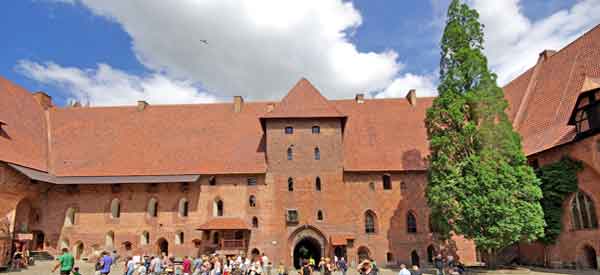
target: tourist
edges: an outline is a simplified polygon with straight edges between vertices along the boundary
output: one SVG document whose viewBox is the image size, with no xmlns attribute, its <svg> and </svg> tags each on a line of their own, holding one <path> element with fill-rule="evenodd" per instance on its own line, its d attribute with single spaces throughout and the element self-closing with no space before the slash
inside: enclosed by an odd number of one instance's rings
<svg viewBox="0 0 600 275">
<path fill-rule="evenodd" d="M 74 267 L 73 270 L 73 275 L 81 275 L 81 273 L 79 271 L 79 267 Z"/>
<path fill-rule="evenodd" d="M 138 263 L 139 266 L 137 270 L 138 274 L 139 275 L 147 275 L 148 273 L 148 269 L 145 264 L 145 262 L 143 263 Z"/>
<path fill-rule="evenodd" d="M 325 258 L 323 257 L 321 257 L 320 262 L 319 260 L 318 267 L 321 275 L 325 274 L 324 273 L 325 263 Z"/>
<path fill-rule="evenodd" d="M 202 271 L 202 269 L 201 269 L 203 261 L 202 262 L 202 257 L 196 257 L 193 262 L 193 275 L 200 275 L 200 274 Z"/>
<path fill-rule="evenodd" d="M 67 248 L 63 248 L 62 251 L 62 255 L 58 257 L 58 262 L 54 267 L 52 270 L 52 274 L 53 273 L 60 267 L 60 274 L 63 275 L 69 275 L 71 272 L 73 268 L 74 264 L 74 258 L 69 252 Z"/>
<path fill-rule="evenodd" d="M 96 259 L 96 261 L 94 270 L 95 270 L 94 274 L 97 275 L 101 275 L 102 265 L 102 257 L 100 257 Z"/>
<path fill-rule="evenodd" d="M 218 257 L 214 257 L 213 268 L 214 275 L 221 275 L 222 273 L 222 264 L 219 258 Z"/>
<path fill-rule="evenodd" d="M 422 275 L 422 273 L 418 266 L 417 265 L 413 265 L 411 270 L 410 271 L 411 275 Z"/>
<path fill-rule="evenodd" d="M 150 267 L 151 258 L 146 255 L 144 255 L 143 260 L 143 265 L 145 268 L 145 269 L 147 273 Z"/>
<path fill-rule="evenodd" d="M 442 255 L 438 253 L 438 254 L 434 259 L 434 265 L 437 271 L 437 275 L 443 275 L 444 273 L 444 264 L 443 260 Z"/>
<path fill-rule="evenodd" d="M 112 263 L 115 263 L 116 264 L 120 257 L 117 251 L 118 250 L 113 250 L 111 255 L 112 259 Z"/>
<path fill-rule="evenodd" d="M 344 257 L 341 257 L 337 264 L 337 269 L 341 271 L 342 275 L 346 275 L 347 269 L 348 271 L 348 266 L 346 261 Z"/>
<path fill-rule="evenodd" d="M 107 275 L 110 273 L 112 264 L 113 264 L 113 257 L 109 256 L 107 251 L 102 253 L 101 264 L 102 268 L 99 272 L 103 275 Z M 116 253 L 112 255 L 114 256 Z"/>
<path fill-rule="evenodd" d="M 313 268 L 312 267 L 309 263 L 311 262 L 304 260 L 303 264 L 300 270 L 300 275 L 312 275 Z M 314 263 L 314 258 L 313 261 Z M 312 257 L 311 258 L 312 260 Z"/>
<path fill-rule="evenodd" d="M 286 268 L 284 264 L 280 260 L 279 265 L 277 271 L 277 275 L 287 275 L 288 273 Z"/>
<path fill-rule="evenodd" d="M 133 257 L 127 257 L 126 260 L 126 275 L 133 275 L 134 272 L 136 268 L 135 267 L 135 263 L 132 258 Z"/>
<path fill-rule="evenodd" d="M 155 275 L 159 275 L 162 273 L 163 267 L 163 263 L 160 257 L 159 256 L 152 258 L 150 265 L 150 270 L 151 274 Z"/>
<path fill-rule="evenodd" d="M 411 275 L 411 272 L 407 269 L 405 264 L 401 264 L 400 267 L 399 275 Z"/>
<path fill-rule="evenodd" d="M 13 255 L 12 262 L 12 268 L 14 271 L 18 271 L 20 270 L 22 265 L 23 253 L 21 250 L 21 246 L 17 246 L 17 247 Z"/>
<path fill-rule="evenodd" d="M 183 275 L 192 275 L 192 262 L 189 258 L 188 256 L 185 256 L 183 261 L 182 264 L 183 271 Z"/>
<path fill-rule="evenodd" d="M 375 275 L 376 273 L 373 268 L 370 260 L 365 260 L 358 265 L 358 270 L 359 274 L 364 275 Z"/>
<path fill-rule="evenodd" d="M 331 263 L 331 262 L 330 258 L 325 258 L 325 263 L 323 269 L 324 270 L 322 274 L 321 272 L 321 275 L 331 275 L 334 269 Z"/>
</svg>

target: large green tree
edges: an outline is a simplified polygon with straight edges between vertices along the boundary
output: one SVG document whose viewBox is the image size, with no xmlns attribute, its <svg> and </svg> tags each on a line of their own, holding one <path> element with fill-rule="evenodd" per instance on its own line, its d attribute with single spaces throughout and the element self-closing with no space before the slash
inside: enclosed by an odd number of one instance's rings
<svg viewBox="0 0 600 275">
<path fill-rule="evenodd" d="M 453 0 L 449 6 L 446 25 L 441 43 L 440 82 L 438 89 L 439 95 L 427 111 L 426 122 L 431 151 L 427 199 L 432 212 L 432 223 L 442 235 L 447 237 L 454 233 L 475 241 L 478 248 L 490 253 L 490 265 L 495 266 L 495 255 L 501 249 L 521 240 L 534 240 L 544 234 L 543 212 L 539 202 L 542 196 L 540 184 L 522 151 L 520 136 L 514 131 L 505 111 L 508 105 L 503 95 L 503 91 L 497 84 L 496 75 L 490 71 L 483 50 L 483 28 L 477 12 L 458 0 Z"/>
</svg>

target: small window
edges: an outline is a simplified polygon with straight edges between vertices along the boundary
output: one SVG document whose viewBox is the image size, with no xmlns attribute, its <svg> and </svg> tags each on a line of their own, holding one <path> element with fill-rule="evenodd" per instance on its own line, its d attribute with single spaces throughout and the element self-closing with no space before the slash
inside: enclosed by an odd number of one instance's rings
<svg viewBox="0 0 600 275">
<path fill-rule="evenodd" d="M 376 190 L 375 189 L 375 183 L 373 182 L 369 182 L 369 189 L 372 191 Z"/>
<path fill-rule="evenodd" d="M 287 127 L 285 127 L 285 134 L 293 134 L 293 127 L 289 126 Z"/>
<path fill-rule="evenodd" d="M 157 217 L 158 215 L 158 203 L 157 199 L 153 198 L 151 198 L 148 204 L 148 208 L 147 211 L 149 216 L 152 217 Z"/>
<path fill-rule="evenodd" d="M 180 217 L 188 217 L 189 213 L 189 203 L 187 199 L 183 198 L 182 198 L 179 203 L 179 213 Z"/>
<path fill-rule="evenodd" d="M 319 221 L 323 221 L 323 214 L 322 210 L 318 210 L 317 215 L 317 220 Z"/>
<path fill-rule="evenodd" d="M 317 177 L 315 181 L 315 185 L 316 191 L 319 191 L 320 193 L 321 189 L 321 181 L 320 177 Z"/>
<path fill-rule="evenodd" d="M 375 215 L 371 210 L 367 210 L 365 213 L 365 233 L 371 234 L 376 233 L 376 219 Z"/>
<path fill-rule="evenodd" d="M 389 252 L 387 254 L 386 252 L 386 257 L 387 263 L 393 263 L 393 254 Z"/>
<path fill-rule="evenodd" d="M 254 228 L 258 228 L 259 224 L 258 218 L 257 217 L 253 217 L 252 220 L 252 227 Z"/>
<path fill-rule="evenodd" d="M 150 237 L 149 232 L 145 231 L 141 234 L 140 239 L 141 246 L 142 245 L 148 245 L 150 242 Z"/>
<path fill-rule="evenodd" d="M 222 200 L 218 199 L 214 201 L 213 210 L 213 216 L 220 217 L 224 215 L 224 205 Z"/>
<path fill-rule="evenodd" d="M 294 192 L 294 185 L 293 178 L 289 177 L 291 178 L 288 178 L 288 191 L 292 192 L 293 190 Z"/>
<path fill-rule="evenodd" d="M 293 160 L 293 149 L 291 145 L 287 150 L 287 160 Z"/>
<path fill-rule="evenodd" d="M 317 146 L 314 150 L 314 159 L 316 160 L 320 160 L 320 151 L 318 147 Z"/>
<path fill-rule="evenodd" d="M 215 176 L 211 176 L 209 179 L 209 185 L 213 186 L 216 185 L 216 178 Z"/>
<path fill-rule="evenodd" d="M 407 217 L 407 232 L 410 233 L 417 233 L 417 226 L 416 219 L 415 215 L 411 212 L 408 212 Z"/>
<path fill-rule="evenodd" d="M 64 225 L 66 226 L 70 226 L 75 224 L 75 217 L 76 209 L 73 207 L 71 207 L 67 209 L 65 217 Z"/>
<path fill-rule="evenodd" d="M 320 127 L 318 126 L 313 126 L 312 129 L 312 133 L 315 134 L 319 134 L 320 132 Z"/>
<path fill-rule="evenodd" d="M 116 198 L 111 201 L 111 218 L 116 219 L 120 218 L 120 203 L 119 199 Z"/>
<path fill-rule="evenodd" d="M 179 245 L 184 244 L 184 233 L 180 231 L 179 230 L 176 234 L 175 239 L 175 244 Z"/>
<path fill-rule="evenodd" d="M 255 177 L 251 177 L 247 179 L 247 184 L 250 186 L 255 186 L 257 183 L 257 179 Z"/>
<path fill-rule="evenodd" d="M 252 194 L 249 198 L 249 206 L 252 207 L 256 207 L 256 197 L 253 195 Z"/>
<path fill-rule="evenodd" d="M 287 216 L 286 214 L 287 222 L 290 223 L 297 223 L 298 221 L 298 211 L 294 209 L 290 209 L 292 210 L 287 210 Z"/>
<path fill-rule="evenodd" d="M 382 176 L 383 185 L 383 189 L 385 190 L 389 190 L 392 189 L 391 182 L 391 176 L 386 174 Z"/>
</svg>

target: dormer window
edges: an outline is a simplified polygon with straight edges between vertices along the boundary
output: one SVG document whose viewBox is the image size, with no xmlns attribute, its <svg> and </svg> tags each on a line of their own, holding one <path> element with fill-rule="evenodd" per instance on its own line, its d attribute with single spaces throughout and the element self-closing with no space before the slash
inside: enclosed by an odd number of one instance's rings
<svg viewBox="0 0 600 275">
<path fill-rule="evenodd" d="M 285 127 L 285 134 L 293 134 L 293 127 L 289 126 L 287 127 Z"/>
<path fill-rule="evenodd" d="M 582 93 L 581 93 L 577 99 L 575 107 L 569 120 L 568 125 L 574 125 L 576 128 L 578 138 L 587 136 L 597 132 L 600 130 L 600 89 L 596 89 Z"/>
</svg>

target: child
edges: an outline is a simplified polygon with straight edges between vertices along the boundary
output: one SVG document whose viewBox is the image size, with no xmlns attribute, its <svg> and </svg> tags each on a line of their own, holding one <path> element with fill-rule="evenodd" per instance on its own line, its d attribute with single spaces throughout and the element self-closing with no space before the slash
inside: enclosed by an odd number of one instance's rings
<svg viewBox="0 0 600 275">
<path fill-rule="evenodd" d="M 79 267 L 74 267 L 73 270 L 73 275 L 81 275 L 81 273 L 79 271 Z"/>
</svg>

